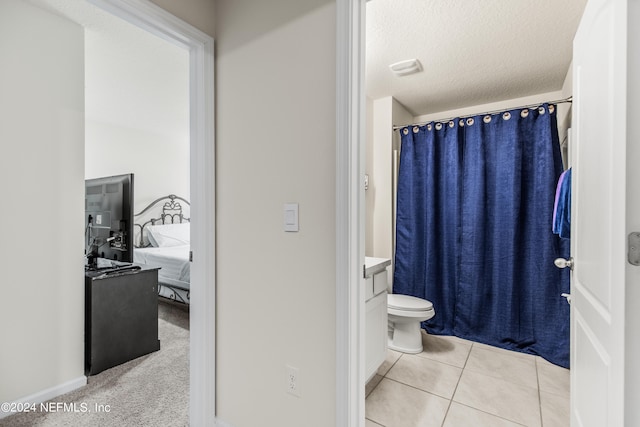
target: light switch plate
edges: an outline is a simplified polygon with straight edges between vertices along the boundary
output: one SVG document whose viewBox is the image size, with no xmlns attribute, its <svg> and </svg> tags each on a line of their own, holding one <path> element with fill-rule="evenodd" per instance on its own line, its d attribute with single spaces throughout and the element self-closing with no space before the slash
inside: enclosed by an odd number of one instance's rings
<svg viewBox="0 0 640 427">
<path fill-rule="evenodd" d="M 299 207 L 297 203 L 291 204 L 284 204 L 284 231 L 291 232 L 299 232 L 299 221 L 298 217 Z"/>
</svg>

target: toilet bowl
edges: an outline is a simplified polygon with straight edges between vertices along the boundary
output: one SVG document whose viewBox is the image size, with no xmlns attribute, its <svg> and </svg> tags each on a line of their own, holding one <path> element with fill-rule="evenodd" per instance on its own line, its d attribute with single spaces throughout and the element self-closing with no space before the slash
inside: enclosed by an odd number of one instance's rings
<svg viewBox="0 0 640 427">
<path fill-rule="evenodd" d="M 399 352 L 416 354 L 423 351 L 422 339 L 420 329 L 420 323 L 435 316 L 435 312 L 433 305 L 430 301 L 406 295 L 398 294 L 388 294 L 387 298 L 388 314 L 388 348 Z"/>
</svg>

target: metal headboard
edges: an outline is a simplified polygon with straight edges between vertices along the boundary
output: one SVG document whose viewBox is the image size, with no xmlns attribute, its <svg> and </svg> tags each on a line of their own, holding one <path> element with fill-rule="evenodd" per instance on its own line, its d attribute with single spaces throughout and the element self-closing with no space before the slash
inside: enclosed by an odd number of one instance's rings
<svg viewBox="0 0 640 427">
<path fill-rule="evenodd" d="M 152 202 L 140 212 L 134 215 L 134 217 L 140 217 L 151 210 L 158 205 L 163 202 L 159 217 L 150 219 L 141 224 L 135 223 L 133 226 L 139 228 L 140 234 L 136 242 L 134 242 L 134 246 L 139 248 L 151 246 L 145 236 L 146 227 L 150 225 L 169 224 L 190 222 L 190 218 L 186 217 L 183 212 L 183 207 L 180 202 L 180 200 L 190 207 L 190 202 L 184 198 L 171 194 L 170 195 L 161 197 Z"/>
</svg>

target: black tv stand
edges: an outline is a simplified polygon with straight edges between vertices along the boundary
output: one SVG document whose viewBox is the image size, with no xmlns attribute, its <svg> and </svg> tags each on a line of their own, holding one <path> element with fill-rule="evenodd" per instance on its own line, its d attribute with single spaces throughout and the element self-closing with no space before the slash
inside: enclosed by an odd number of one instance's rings
<svg viewBox="0 0 640 427">
<path fill-rule="evenodd" d="M 94 375 L 104 370 L 160 349 L 160 342 L 158 338 L 158 281 L 158 268 L 126 263 L 101 270 L 85 270 L 85 375 Z"/>
<path fill-rule="evenodd" d="M 112 270 L 120 268 L 124 268 L 134 266 L 135 264 L 128 262 L 107 259 L 101 258 L 94 258 L 95 262 L 94 265 L 89 264 L 85 264 L 85 272 L 96 272 L 108 270 Z"/>
<path fill-rule="evenodd" d="M 133 264 L 124 264 L 120 265 L 117 265 L 109 267 L 108 266 L 102 267 L 84 269 L 86 273 L 95 273 L 101 275 L 108 275 L 117 274 L 130 271 L 136 271 L 141 270 L 141 266 Z"/>
<path fill-rule="evenodd" d="M 141 267 L 136 265 L 128 265 L 130 266 L 115 267 L 110 269 L 106 269 L 99 272 L 104 275 L 118 274 L 120 273 L 132 271 L 137 271 L 141 269 Z"/>
</svg>

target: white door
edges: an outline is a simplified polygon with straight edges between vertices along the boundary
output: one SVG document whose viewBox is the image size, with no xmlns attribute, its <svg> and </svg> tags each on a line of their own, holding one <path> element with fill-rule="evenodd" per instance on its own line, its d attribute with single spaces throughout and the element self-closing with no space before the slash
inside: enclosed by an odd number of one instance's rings
<svg viewBox="0 0 640 427">
<path fill-rule="evenodd" d="M 574 42 L 573 74 L 574 82 L 573 123 L 575 141 L 573 146 L 571 252 L 575 262 L 572 276 L 571 341 L 571 426 L 623 426 L 625 405 L 625 289 L 627 277 L 626 268 L 626 168 L 627 130 L 627 0 L 589 0 Z"/>
</svg>

